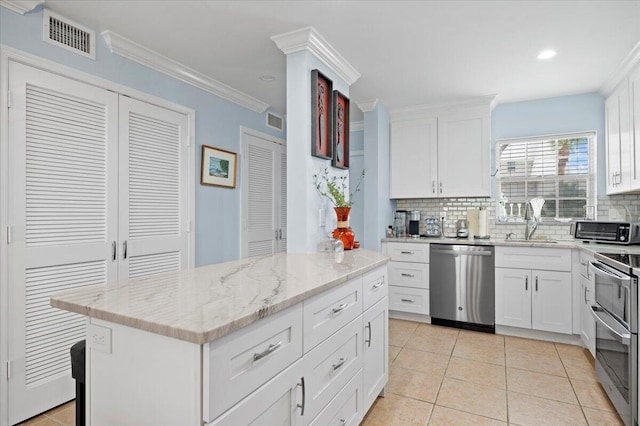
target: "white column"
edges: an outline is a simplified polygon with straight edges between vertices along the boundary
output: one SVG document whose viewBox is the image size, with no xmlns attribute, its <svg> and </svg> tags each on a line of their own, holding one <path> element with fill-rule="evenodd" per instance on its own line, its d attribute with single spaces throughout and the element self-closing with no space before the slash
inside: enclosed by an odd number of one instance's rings
<svg viewBox="0 0 640 426">
<path fill-rule="evenodd" d="M 319 211 L 324 210 L 327 224 L 336 223 L 331 220 L 334 214 L 330 204 L 318 195 L 312 181 L 312 175 L 325 167 L 331 168 L 331 161 L 311 156 L 311 71 L 316 69 L 333 81 L 333 88 L 348 97 L 350 85 L 361 76 L 347 61 L 312 28 L 308 27 L 303 29 L 272 37 L 272 39 L 286 55 L 287 95 L 287 252 L 292 253 L 316 252 L 317 245 L 333 228 L 326 226 L 320 226 Z M 345 171 L 335 169 L 337 174 Z"/>
</svg>

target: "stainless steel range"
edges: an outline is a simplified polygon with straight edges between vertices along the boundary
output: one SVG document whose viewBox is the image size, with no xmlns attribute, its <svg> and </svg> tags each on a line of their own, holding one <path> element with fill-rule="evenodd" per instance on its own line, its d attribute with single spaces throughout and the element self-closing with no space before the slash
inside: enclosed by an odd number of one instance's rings
<svg viewBox="0 0 640 426">
<path fill-rule="evenodd" d="M 596 262 L 589 262 L 595 278 L 595 304 L 592 308 L 592 313 L 596 321 L 596 371 L 601 384 L 627 426 L 636 426 L 638 422 L 638 279 L 633 273 L 633 266 L 640 264 L 640 255 L 596 253 Z"/>
</svg>

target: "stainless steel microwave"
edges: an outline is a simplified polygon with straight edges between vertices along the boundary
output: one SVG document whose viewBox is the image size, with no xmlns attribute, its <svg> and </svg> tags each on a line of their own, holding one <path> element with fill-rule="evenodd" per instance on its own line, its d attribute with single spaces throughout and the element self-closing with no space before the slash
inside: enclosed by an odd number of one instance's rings
<svg viewBox="0 0 640 426">
<path fill-rule="evenodd" d="M 640 244 L 640 222 L 610 222 L 588 221 L 576 221 L 575 226 L 574 237 L 581 240 L 615 244 L 629 245 L 634 244 Z"/>
</svg>

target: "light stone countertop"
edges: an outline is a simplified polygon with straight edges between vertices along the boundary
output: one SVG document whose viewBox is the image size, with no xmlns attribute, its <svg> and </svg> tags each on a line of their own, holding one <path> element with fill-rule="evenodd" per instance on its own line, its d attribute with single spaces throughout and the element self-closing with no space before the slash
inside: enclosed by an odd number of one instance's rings
<svg viewBox="0 0 640 426">
<path fill-rule="evenodd" d="M 389 258 L 383 254 L 363 249 L 344 252 L 344 259 L 339 263 L 335 261 L 333 253 L 288 254 L 284 253 L 263 257 L 244 259 L 147 277 L 109 285 L 92 286 L 54 295 L 50 300 L 53 307 L 167 336 L 199 344 L 207 343 L 340 284 L 387 263 Z"/>
<path fill-rule="evenodd" d="M 381 242 L 393 242 L 406 243 L 427 244 L 431 243 L 444 244 L 477 245 L 507 246 L 514 247 L 560 248 L 576 248 L 591 254 L 596 253 L 615 253 L 640 254 L 640 245 L 624 245 L 593 243 L 585 243 L 579 240 L 572 239 L 566 240 L 558 240 L 554 243 L 537 241 L 534 239 L 530 241 L 506 241 L 502 238 L 492 239 L 475 239 L 471 238 L 465 239 L 433 237 L 427 238 L 383 238 Z"/>
</svg>

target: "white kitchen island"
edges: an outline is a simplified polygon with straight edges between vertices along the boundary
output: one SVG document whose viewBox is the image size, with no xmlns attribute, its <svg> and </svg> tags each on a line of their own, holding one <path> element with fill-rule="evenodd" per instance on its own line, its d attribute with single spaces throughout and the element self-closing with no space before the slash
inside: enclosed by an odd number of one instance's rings
<svg viewBox="0 0 640 426">
<path fill-rule="evenodd" d="M 88 316 L 86 371 L 87 425 L 129 425 L 152 424 L 172 425 L 305 424 L 358 424 L 388 380 L 388 303 L 387 256 L 360 249 L 345 253 L 340 262 L 327 253 L 285 254 L 240 260 L 73 291 L 51 297 L 52 306 Z"/>
</svg>

